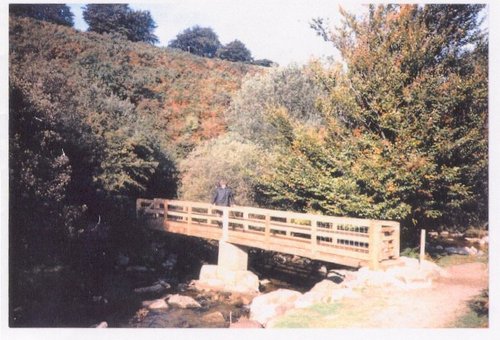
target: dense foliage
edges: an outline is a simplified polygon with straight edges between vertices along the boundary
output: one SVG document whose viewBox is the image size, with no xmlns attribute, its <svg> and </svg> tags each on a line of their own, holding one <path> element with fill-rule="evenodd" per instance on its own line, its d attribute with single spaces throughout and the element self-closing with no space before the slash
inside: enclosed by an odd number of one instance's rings
<svg viewBox="0 0 500 340">
<path fill-rule="evenodd" d="M 175 39 L 169 42 L 169 47 L 183 50 L 196 55 L 211 58 L 215 56 L 218 49 L 222 46 L 216 33 L 209 27 L 194 26 L 184 30 L 184 31 L 178 34 Z"/>
<path fill-rule="evenodd" d="M 248 76 L 245 80 L 240 91 L 234 97 L 226 115 L 230 130 L 236 132 L 244 138 L 268 149 L 276 145 L 281 136 L 278 132 L 280 114 L 276 115 L 280 110 L 301 124 L 316 126 L 324 125 L 324 114 L 318 110 L 316 103 L 321 97 L 326 96 L 326 92 L 323 88 L 315 79 L 314 69 L 308 66 L 302 67 L 292 65 L 287 67 L 271 69 L 269 72 Z"/>
<path fill-rule="evenodd" d="M 182 180 L 179 194 L 182 199 L 195 201 L 210 202 L 219 179 L 225 179 L 234 192 L 235 204 L 245 206 L 255 205 L 255 188 L 258 178 L 263 172 L 265 167 L 269 162 L 269 156 L 260 148 L 252 142 L 244 140 L 240 136 L 230 133 L 204 143 L 195 148 L 179 165 Z"/>
<path fill-rule="evenodd" d="M 269 67 L 275 65 L 272 61 L 267 59 L 253 60 L 251 52 L 241 41 L 237 40 L 232 41 L 225 45 L 220 42 L 218 36 L 211 27 L 202 27 L 195 25 L 177 34 L 176 38 L 169 42 L 169 47 L 178 49 L 200 56 L 210 58 L 216 57 L 224 60 L 228 60 L 234 62 L 240 62 L 252 64 L 260 66 Z"/>
<path fill-rule="evenodd" d="M 479 30 L 479 15 L 482 5 L 384 6 L 370 6 L 368 15 L 360 19 L 345 12 L 343 26 L 329 33 L 319 20 L 314 23 L 320 33 L 340 50 L 345 65 L 334 65 L 328 70 L 318 69 L 317 79 L 328 89 L 329 99 L 318 104 L 328 124 L 318 127 L 288 125 L 287 144 L 277 169 L 268 175 L 261 188 L 268 202 L 280 207 L 326 212 L 330 214 L 401 220 L 407 236 L 415 235 L 414 227 L 437 228 L 448 227 L 461 228 L 471 225 L 480 225 L 487 220 L 487 165 L 488 63 L 487 36 Z"/>
<path fill-rule="evenodd" d="M 128 40 L 136 42 L 142 41 L 154 44 L 159 42 L 158 37 L 153 33 L 155 28 L 157 27 L 149 11 L 134 10 L 130 9 L 128 4 L 89 4 L 84 7 L 83 13 L 83 17 L 89 26 L 88 31 L 102 34 L 105 33 L 124 35 Z"/>
<path fill-rule="evenodd" d="M 10 180 L 10 221 L 11 260 L 20 266 L 46 261 L 50 258 L 81 257 L 75 244 L 83 242 L 96 226 L 120 226 L 127 217 L 134 214 L 134 199 L 139 196 L 175 197 L 177 189 L 177 162 L 201 141 L 219 136 L 225 129 L 223 112 L 228 105 L 231 93 L 237 90 L 244 74 L 253 70 L 250 66 L 200 58 L 185 53 L 157 48 L 145 43 L 134 43 L 94 33 L 81 33 L 66 27 L 23 18 L 10 17 L 10 59 L 9 82 L 10 136 L 9 140 Z"/>
<path fill-rule="evenodd" d="M 9 4 L 9 12 L 10 14 L 22 17 L 30 17 L 39 20 L 50 22 L 57 24 L 71 27 L 74 25 L 73 14 L 68 6 L 64 4 L 24 4 L 19 3 L 15 4 Z"/>
<path fill-rule="evenodd" d="M 244 62 L 251 62 L 253 58 L 252 59 L 251 53 L 242 42 L 238 40 L 235 40 L 223 46 L 222 46 L 217 50 L 216 55 L 218 58 L 235 62 L 237 61 Z"/>
</svg>

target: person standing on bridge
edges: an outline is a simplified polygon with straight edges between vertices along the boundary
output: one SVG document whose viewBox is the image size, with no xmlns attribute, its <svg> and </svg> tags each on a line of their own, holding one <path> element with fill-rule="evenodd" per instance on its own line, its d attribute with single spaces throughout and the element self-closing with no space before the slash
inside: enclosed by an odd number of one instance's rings
<svg viewBox="0 0 500 340">
<path fill-rule="evenodd" d="M 227 182 L 223 179 L 221 179 L 218 186 L 217 186 L 212 200 L 212 204 L 214 204 L 218 206 L 230 206 L 235 203 L 234 202 L 234 198 L 232 190 L 227 186 Z"/>
</svg>

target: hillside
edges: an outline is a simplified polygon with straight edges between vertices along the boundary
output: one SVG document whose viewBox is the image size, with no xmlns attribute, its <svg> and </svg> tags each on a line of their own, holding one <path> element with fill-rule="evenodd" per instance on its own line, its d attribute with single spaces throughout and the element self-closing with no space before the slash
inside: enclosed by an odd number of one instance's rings
<svg viewBox="0 0 500 340">
<path fill-rule="evenodd" d="M 68 27 L 30 19 L 11 17 L 9 24 L 9 183 L 11 260 L 14 266 L 30 266 L 41 261 L 77 261 L 81 258 L 88 231 L 97 224 L 117 233 L 116 241 L 124 238 L 122 230 L 134 213 L 135 198 L 143 196 L 173 197 L 177 195 L 178 175 L 177 163 L 202 141 L 217 136 L 225 131 L 224 113 L 234 92 L 238 90 L 245 74 L 260 72 L 260 67 L 214 59 L 206 59 L 182 52 L 124 40 L 117 36 L 80 32 Z"/>
<path fill-rule="evenodd" d="M 11 76 L 25 78 L 27 71 L 40 65 L 39 73 L 48 68 L 67 79 L 64 84 L 77 94 L 81 88 L 94 84 L 104 87 L 104 95 L 118 97 L 121 101 L 133 103 L 138 116 L 148 114 L 154 121 L 155 127 L 164 132 L 165 141 L 181 144 L 188 149 L 201 140 L 214 137 L 224 131 L 225 125 L 222 115 L 230 101 L 231 95 L 239 88 L 242 78 L 248 73 L 257 73 L 260 67 L 214 59 L 201 58 L 178 50 L 157 47 L 143 43 L 135 43 L 112 36 L 78 31 L 67 27 L 34 20 L 10 17 L 10 55 Z M 40 73 L 38 80 L 43 79 L 44 75 Z"/>
</svg>

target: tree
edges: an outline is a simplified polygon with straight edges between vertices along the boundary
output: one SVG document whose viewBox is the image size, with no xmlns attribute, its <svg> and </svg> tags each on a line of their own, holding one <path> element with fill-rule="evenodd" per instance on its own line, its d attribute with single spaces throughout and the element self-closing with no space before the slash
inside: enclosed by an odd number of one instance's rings
<svg viewBox="0 0 500 340">
<path fill-rule="evenodd" d="M 218 58 L 227 60 L 235 62 L 251 62 L 252 58 L 251 53 L 242 42 L 238 40 L 235 40 L 223 46 L 218 49 L 216 55 Z"/>
<path fill-rule="evenodd" d="M 23 17 L 30 17 L 39 20 L 50 22 L 61 25 L 72 27 L 74 24 L 73 18 L 74 16 L 70 9 L 67 5 L 63 4 L 9 4 L 9 10 L 10 14 Z"/>
<path fill-rule="evenodd" d="M 358 18 L 345 12 L 343 26 L 330 34 L 320 21 L 316 21 L 318 31 L 340 50 L 344 62 L 316 77 L 329 89 L 329 100 L 319 103 L 327 125 L 313 129 L 297 126 L 287 131 L 288 147 L 283 150 L 279 165 L 263 179 L 261 189 L 268 204 L 289 205 L 299 210 L 314 210 L 340 215 L 401 220 L 406 237 L 416 236 L 415 228 L 462 228 L 487 222 L 487 158 L 488 70 L 487 37 L 480 29 L 479 15 L 483 5 L 402 5 L 370 6 L 368 16 Z"/>
<path fill-rule="evenodd" d="M 207 27 L 194 26 L 186 29 L 177 35 L 175 39 L 170 42 L 168 46 L 172 48 L 176 48 L 197 55 L 210 58 L 214 57 L 217 51 L 221 46 L 221 44 L 216 33 L 211 28 Z"/>
<path fill-rule="evenodd" d="M 316 104 L 320 97 L 325 96 L 326 93 L 320 84 L 315 81 L 313 70 L 309 65 L 302 67 L 292 65 L 285 68 L 277 68 L 264 73 L 259 73 L 245 79 L 239 92 L 234 96 L 226 116 L 230 130 L 259 145 L 269 149 L 275 144 L 276 131 L 277 127 L 273 122 L 274 113 L 280 108 L 295 121 L 315 126 L 323 124 L 323 115 L 318 109 Z"/>
<path fill-rule="evenodd" d="M 235 199 L 238 205 L 254 205 L 256 199 L 254 195 L 255 191 L 256 179 L 260 176 L 269 156 L 260 148 L 251 142 L 244 140 L 236 134 L 229 133 L 218 138 L 202 143 L 189 154 L 185 159 L 180 162 L 181 182 L 180 195 L 181 199 L 210 202 L 215 186 L 220 178 L 225 178 L 233 189 L 235 193 Z"/>
<path fill-rule="evenodd" d="M 154 44 L 159 41 L 157 37 L 152 31 L 157 27 L 149 11 L 135 11 L 129 8 L 128 4 L 89 4 L 84 7 L 83 17 L 89 26 L 88 31 L 100 33 L 116 33 L 125 36 L 128 40 L 136 42 L 141 41 Z"/>
</svg>

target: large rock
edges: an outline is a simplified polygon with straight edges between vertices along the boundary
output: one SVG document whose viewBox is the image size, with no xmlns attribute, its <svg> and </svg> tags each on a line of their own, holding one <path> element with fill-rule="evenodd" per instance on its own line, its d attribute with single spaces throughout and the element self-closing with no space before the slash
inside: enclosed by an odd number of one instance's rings
<svg viewBox="0 0 500 340">
<path fill-rule="evenodd" d="M 430 288 L 434 279 L 448 276 L 445 270 L 440 267 L 435 263 L 425 260 L 421 262 L 418 259 L 405 257 L 400 257 L 399 262 L 401 265 L 388 268 L 385 272 L 381 272 L 375 273 L 371 272 L 367 269 L 360 270 L 361 276 L 367 280 L 369 285 L 375 283 L 381 287 L 385 280 L 387 286 L 390 286 L 407 290 L 410 289 Z"/>
<path fill-rule="evenodd" d="M 335 283 L 330 280 L 326 279 L 318 283 L 308 292 L 304 294 L 299 298 L 298 298 L 294 304 L 295 308 L 306 308 L 319 303 L 331 303 L 342 299 L 348 297 L 354 298 L 358 296 L 351 288 L 343 288 L 342 286 Z"/>
<path fill-rule="evenodd" d="M 108 328 L 108 323 L 105 321 L 103 321 L 97 325 L 93 326 L 96 328 Z"/>
<path fill-rule="evenodd" d="M 184 309 L 189 308 L 201 308 L 201 306 L 197 301 L 190 297 L 177 294 L 173 295 L 171 295 L 168 299 L 168 304 L 175 307 Z"/>
<path fill-rule="evenodd" d="M 222 313 L 220 312 L 213 312 L 202 316 L 203 323 L 208 326 L 213 327 L 224 327 L 226 321 Z"/>
<path fill-rule="evenodd" d="M 142 304 L 143 307 L 146 307 L 150 309 L 168 309 L 168 305 L 165 300 L 166 299 L 156 299 L 158 300 L 147 301 L 143 301 Z"/>
<path fill-rule="evenodd" d="M 363 267 L 359 269 L 356 279 L 348 283 L 348 288 L 355 288 L 360 286 L 379 287 L 391 287 L 398 286 L 402 283 L 393 276 L 386 272 L 370 270 L 368 267 Z"/>
<path fill-rule="evenodd" d="M 258 293 L 259 285 L 259 280 L 256 274 L 249 271 L 234 271 L 215 265 L 205 265 L 201 268 L 199 280 L 194 282 L 194 286 L 199 290 L 222 290 L 230 292 L 247 293 L 251 293 L 255 294 Z"/>
<path fill-rule="evenodd" d="M 286 289 L 279 289 L 270 293 L 259 296 L 253 299 L 250 308 L 250 319 L 256 321 L 265 326 L 268 321 L 275 317 L 283 314 L 288 310 L 294 308 L 295 302 L 303 295 L 299 292 Z"/>
</svg>

